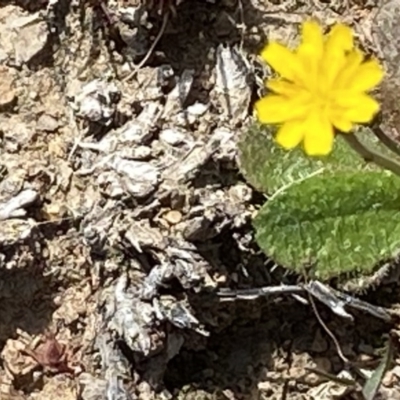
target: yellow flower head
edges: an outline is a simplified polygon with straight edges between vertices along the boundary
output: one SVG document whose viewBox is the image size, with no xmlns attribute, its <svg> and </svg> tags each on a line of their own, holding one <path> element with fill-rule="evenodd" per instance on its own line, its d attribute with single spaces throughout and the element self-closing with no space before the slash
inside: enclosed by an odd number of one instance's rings
<svg viewBox="0 0 400 400">
<path fill-rule="evenodd" d="M 267 81 L 266 86 L 274 93 L 258 100 L 255 106 L 259 122 L 267 124 L 281 124 L 275 139 L 284 149 L 291 149 L 303 142 L 305 152 L 309 155 L 326 155 L 332 151 L 335 128 L 348 134 L 352 129 L 354 124 L 370 122 L 379 109 L 379 103 L 366 93 L 377 85 L 383 79 L 383 69 L 375 59 L 365 61 L 362 52 L 354 47 L 352 29 L 342 24 L 338 24 L 333 27 L 328 35 L 324 37 L 321 26 L 316 21 L 306 21 L 302 26 L 302 40 L 297 49 L 293 51 L 277 42 L 271 42 L 262 51 L 261 56 L 281 77 Z"/>
</svg>

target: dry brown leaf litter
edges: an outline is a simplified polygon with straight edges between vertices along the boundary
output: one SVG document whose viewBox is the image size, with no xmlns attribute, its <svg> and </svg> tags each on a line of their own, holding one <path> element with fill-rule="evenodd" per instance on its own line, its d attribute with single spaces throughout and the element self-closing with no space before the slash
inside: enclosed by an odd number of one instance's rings
<svg viewBox="0 0 400 400">
<path fill-rule="evenodd" d="M 306 368 L 320 368 L 336 375 L 344 368 L 327 336 L 321 331 L 310 309 L 290 299 L 220 304 L 214 290 L 221 286 L 259 286 L 278 281 L 253 243 L 249 222 L 258 205 L 257 195 L 239 178 L 235 161 L 237 136 L 250 123 L 251 99 L 261 76 L 255 53 L 266 35 L 278 38 L 295 37 L 296 25 L 312 8 L 314 15 L 329 22 L 338 18 L 356 23 L 362 32 L 371 30 L 367 18 L 374 5 L 351 2 L 305 2 L 228 1 L 212 2 L 188 0 L 176 7 L 176 16 L 171 16 L 160 42 L 144 67 L 130 80 L 124 79 L 147 53 L 162 24 L 157 12 L 134 2 L 89 2 L 71 1 L 25 2 L 3 2 L 0 7 L 0 266 L 0 332 L 1 346 L 0 391 L 3 399 L 84 399 L 245 398 L 329 399 L 349 391 L 321 381 L 321 377 L 306 373 Z M 390 329 L 382 323 L 360 316 L 359 325 L 348 324 L 322 313 L 343 346 L 346 356 L 356 360 L 367 353 L 371 362 L 378 360 L 382 334 Z M 54 332 L 56 341 L 70 350 L 73 373 L 53 373 L 23 351 L 28 347 L 44 341 L 46 332 Z M 383 388 L 394 400 L 398 395 L 399 374 L 395 365 Z"/>
</svg>

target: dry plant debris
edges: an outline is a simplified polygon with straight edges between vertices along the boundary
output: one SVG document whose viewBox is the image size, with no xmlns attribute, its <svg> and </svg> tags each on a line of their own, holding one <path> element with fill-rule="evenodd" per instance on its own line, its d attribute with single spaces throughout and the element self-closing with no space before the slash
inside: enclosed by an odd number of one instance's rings
<svg viewBox="0 0 400 400">
<path fill-rule="evenodd" d="M 19 0 L 0 3 L 0 341 L 1 345 L 0 398 L 8 400 L 44 400 L 56 396 L 64 400 L 203 398 L 244 398 L 331 399 L 347 390 L 329 387 L 318 377 L 306 375 L 305 368 L 320 368 L 332 374 L 340 374 L 344 367 L 309 308 L 290 298 L 250 303 L 222 303 L 215 294 L 218 288 L 263 286 L 280 282 L 280 268 L 272 268 L 255 247 L 249 222 L 259 203 L 256 192 L 239 177 L 236 164 L 236 140 L 251 122 L 251 105 L 263 72 L 255 54 L 264 37 L 291 37 L 302 17 L 312 13 L 324 21 L 344 20 L 369 30 L 368 19 L 375 8 L 374 2 L 265 1 L 197 0 L 149 2 L 123 1 L 43 1 Z M 364 316 L 354 325 L 322 312 L 350 359 L 373 363 L 379 359 L 379 342 L 388 325 Z M 399 358 L 382 390 L 399 399 Z M 159 31 L 166 12 L 169 20 L 157 45 L 148 53 Z M 149 53 L 148 59 L 130 79 L 126 79 Z M 382 296 L 392 297 L 396 292 L 384 289 Z M 56 337 L 46 339 L 45 332 L 57 332 Z"/>
</svg>

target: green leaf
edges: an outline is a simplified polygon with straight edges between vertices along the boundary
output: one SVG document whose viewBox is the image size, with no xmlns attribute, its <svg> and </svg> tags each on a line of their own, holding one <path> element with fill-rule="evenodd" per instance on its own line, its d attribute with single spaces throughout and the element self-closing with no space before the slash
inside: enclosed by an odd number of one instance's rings
<svg viewBox="0 0 400 400">
<path fill-rule="evenodd" d="M 342 275 L 368 274 L 372 272 L 377 263 L 394 255 L 400 247 L 400 178 L 385 171 L 347 172 L 343 171 L 318 175 L 294 184 L 270 199 L 259 212 L 254 221 L 257 241 L 262 250 L 280 264 L 299 273 L 304 272 L 307 266 L 311 266 L 308 272 L 309 277 L 323 280 Z"/>
<path fill-rule="evenodd" d="M 373 372 L 369 379 L 365 383 L 362 390 L 363 397 L 367 400 L 373 400 L 378 392 L 380 386 L 382 381 L 385 374 L 388 370 L 393 359 L 393 346 L 391 340 L 389 340 L 384 357 L 383 358 L 378 366 Z"/>
<path fill-rule="evenodd" d="M 311 157 L 306 155 L 301 147 L 296 148 L 290 151 L 285 150 L 275 143 L 272 130 L 255 125 L 242 137 L 239 146 L 240 154 L 239 159 L 240 169 L 247 180 L 258 190 L 265 193 L 273 193 L 287 185 L 322 171 L 344 171 L 379 170 L 377 166 L 371 163 L 366 163 L 345 141 L 340 135 L 336 137 L 333 151 L 330 155 L 323 157 Z M 393 155 L 385 146 L 381 144 L 372 132 L 365 127 L 357 133 L 357 137 L 370 148 L 385 154 Z"/>
</svg>

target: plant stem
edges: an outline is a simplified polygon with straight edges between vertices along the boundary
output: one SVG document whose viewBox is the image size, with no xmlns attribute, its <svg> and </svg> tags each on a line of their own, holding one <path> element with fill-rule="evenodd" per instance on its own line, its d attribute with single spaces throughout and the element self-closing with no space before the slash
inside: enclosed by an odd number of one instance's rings
<svg viewBox="0 0 400 400">
<path fill-rule="evenodd" d="M 400 145 L 394 140 L 389 137 L 382 129 L 379 125 L 378 123 L 374 124 L 371 128 L 372 131 L 379 140 L 390 150 L 398 155 L 400 155 Z"/>
<path fill-rule="evenodd" d="M 392 172 L 400 177 L 400 164 L 392 159 L 387 158 L 387 157 L 368 148 L 363 145 L 354 134 L 342 134 L 343 137 L 347 142 L 356 152 L 360 154 L 363 159 L 367 162 L 372 162 L 381 167 Z"/>
</svg>

